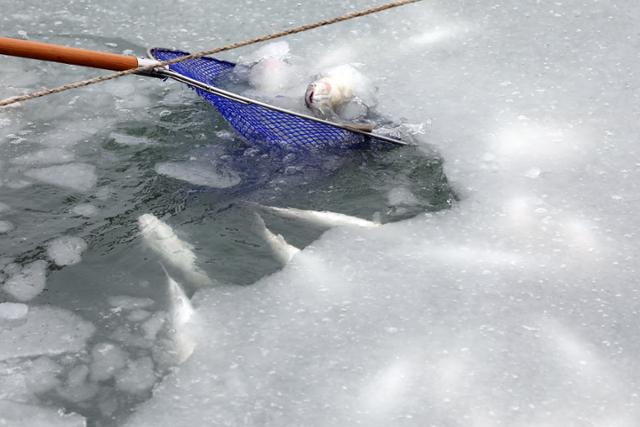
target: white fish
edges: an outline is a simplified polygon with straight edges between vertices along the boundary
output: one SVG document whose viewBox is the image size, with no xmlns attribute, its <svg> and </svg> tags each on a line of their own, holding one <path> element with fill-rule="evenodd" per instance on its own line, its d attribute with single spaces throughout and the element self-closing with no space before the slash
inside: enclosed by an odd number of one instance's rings
<svg viewBox="0 0 640 427">
<path fill-rule="evenodd" d="M 169 319 L 171 323 L 172 333 L 177 355 L 177 363 L 182 363 L 190 357 L 194 350 L 196 345 L 196 341 L 193 332 L 196 312 L 192 305 L 190 300 L 186 295 L 181 285 L 170 276 L 165 269 L 165 273 L 167 277 L 167 289 L 169 300 Z"/>
<path fill-rule="evenodd" d="M 381 224 L 360 218 L 330 211 L 323 211 L 305 210 L 293 208 L 284 208 L 261 205 L 256 205 L 265 210 L 286 218 L 296 219 L 316 225 L 329 227 L 342 226 L 355 226 L 369 228 L 377 227 Z"/>
<path fill-rule="evenodd" d="M 192 246 L 178 238 L 173 230 L 170 226 L 151 214 L 143 214 L 138 219 L 138 225 L 143 238 L 146 244 L 168 264 L 181 271 L 188 280 L 198 285 L 211 285 L 212 281 L 204 272 L 197 267 L 196 262 L 197 258 L 192 249 Z"/>
<path fill-rule="evenodd" d="M 296 254 L 300 252 L 300 249 L 286 242 L 283 236 L 279 234 L 275 234 L 268 229 L 262 217 L 256 212 L 256 221 L 259 229 L 259 233 L 271 249 L 275 257 L 285 266 Z"/>
<path fill-rule="evenodd" d="M 308 85 L 305 95 L 305 105 L 320 116 L 329 117 L 337 115 L 344 119 L 352 120 L 366 115 L 369 108 L 375 104 L 375 98 L 370 81 L 351 65 L 341 65 L 330 69 L 323 73 L 321 77 Z"/>
</svg>

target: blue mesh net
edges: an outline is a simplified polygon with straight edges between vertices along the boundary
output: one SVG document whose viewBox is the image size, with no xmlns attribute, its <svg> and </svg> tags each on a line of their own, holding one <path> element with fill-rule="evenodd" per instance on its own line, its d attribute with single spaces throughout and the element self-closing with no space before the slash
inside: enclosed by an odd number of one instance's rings
<svg viewBox="0 0 640 427">
<path fill-rule="evenodd" d="M 200 89 L 194 88 L 199 95 L 215 107 L 234 129 L 251 143 L 265 145 L 271 148 L 278 147 L 286 149 L 343 148 L 355 148 L 374 142 L 388 143 L 373 136 L 364 135 L 341 128 L 254 104 L 247 104 L 226 98 Z M 170 65 L 170 70 L 212 86 L 218 86 L 236 65 L 231 62 L 219 60 L 209 57 L 204 57 Z M 155 59 L 163 61 L 187 55 L 187 52 L 155 48 L 149 52 Z"/>
</svg>

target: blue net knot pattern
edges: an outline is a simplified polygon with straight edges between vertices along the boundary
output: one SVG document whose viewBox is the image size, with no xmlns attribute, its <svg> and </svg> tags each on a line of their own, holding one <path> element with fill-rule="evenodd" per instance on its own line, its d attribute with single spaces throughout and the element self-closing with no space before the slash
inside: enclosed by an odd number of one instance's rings
<svg viewBox="0 0 640 427">
<path fill-rule="evenodd" d="M 257 104 L 245 103 L 223 97 L 194 87 L 198 94 L 216 108 L 226 121 L 249 142 L 270 148 L 297 149 L 358 148 L 375 141 L 388 145 L 387 141 L 379 140 L 374 136 L 364 135 L 333 125 L 308 119 Z M 234 63 L 209 57 L 189 60 L 170 65 L 170 70 L 208 85 L 215 86 L 235 67 Z M 187 52 L 158 48 L 154 48 L 149 52 L 154 58 L 161 61 L 174 59 L 188 54 Z"/>
</svg>

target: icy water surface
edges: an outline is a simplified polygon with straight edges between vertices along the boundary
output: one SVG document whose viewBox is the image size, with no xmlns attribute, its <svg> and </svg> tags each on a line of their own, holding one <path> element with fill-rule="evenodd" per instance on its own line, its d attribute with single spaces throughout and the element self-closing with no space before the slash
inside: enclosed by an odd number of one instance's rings
<svg viewBox="0 0 640 427">
<path fill-rule="evenodd" d="M 315 68 L 357 62 L 377 86 L 380 112 L 413 123 L 431 123 L 418 147 L 385 151 L 276 156 L 246 145 L 192 93 L 176 84 L 134 77 L 27 103 L 0 112 L 0 280 L 0 420 L 15 426 L 191 426 L 195 425 L 294 426 L 636 426 L 640 423 L 637 313 L 639 300 L 637 275 L 639 187 L 637 22 L 640 8 L 625 2 L 585 0 L 538 2 L 476 0 L 425 2 L 289 39 L 291 50 Z M 189 50 L 211 47 L 372 5 L 370 1 L 328 1 L 316 4 L 283 1 L 204 2 L 103 2 L 97 1 L 1 2 L 4 34 L 135 54 L 152 45 Z M 7 96 L 98 74 L 91 70 L 2 58 L 0 95 Z M 324 226 L 295 210 L 296 219 L 264 205 L 329 211 L 350 215 L 324 217 Z M 224 55 L 229 59 L 252 53 L 247 49 Z"/>
</svg>

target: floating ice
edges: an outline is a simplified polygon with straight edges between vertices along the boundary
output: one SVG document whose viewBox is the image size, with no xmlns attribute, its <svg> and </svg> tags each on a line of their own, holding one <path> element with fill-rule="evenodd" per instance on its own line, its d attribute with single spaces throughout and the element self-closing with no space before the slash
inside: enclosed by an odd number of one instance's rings
<svg viewBox="0 0 640 427">
<path fill-rule="evenodd" d="M 153 299 L 142 297 L 137 297 L 122 295 L 114 296 L 108 297 L 108 302 L 111 306 L 121 310 L 132 310 L 146 308 L 153 306 L 155 303 Z"/>
<path fill-rule="evenodd" d="M 87 248 L 87 243 L 82 238 L 69 236 L 62 236 L 51 241 L 47 246 L 47 253 L 50 259 L 52 259 L 56 264 L 60 266 L 78 264 L 81 260 L 81 255 Z"/>
<path fill-rule="evenodd" d="M 86 341 L 93 333 L 95 329 L 93 325 L 74 314 L 64 309 L 48 306 L 31 307 L 26 317 L 26 321 L 17 326 L 0 328 L 0 360 L 19 357 L 31 357 L 43 355 L 54 355 L 84 350 Z"/>
<path fill-rule="evenodd" d="M 69 372 L 66 380 L 64 384 L 56 388 L 56 391 L 59 396 L 71 402 L 77 403 L 90 399 L 95 396 L 99 389 L 95 383 L 89 381 L 89 375 L 90 371 L 88 366 L 84 364 L 79 364 L 72 368 Z"/>
<path fill-rule="evenodd" d="M 17 165 L 23 165 L 36 166 L 52 164 L 67 163 L 73 161 L 75 157 L 73 153 L 63 149 L 55 148 L 51 148 L 33 152 L 16 157 L 11 160 L 11 163 Z"/>
<path fill-rule="evenodd" d="M 57 409 L 50 408 L 21 403 L 0 400 L 0 425 L 10 427 L 86 427 L 86 421 L 82 416 L 72 413 L 66 414 Z"/>
<path fill-rule="evenodd" d="M 95 216 L 98 212 L 98 211 L 97 207 L 91 204 L 86 203 L 84 204 L 80 204 L 74 207 L 71 211 L 74 214 L 86 217 L 91 217 Z"/>
<path fill-rule="evenodd" d="M 0 203 L 0 213 L 3 213 L 9 211 L 11 209 L 10 206 L 5 203 L 1 202 Z"/>
<path fill-rule="evenodd" d="M 113 132 L 110 135 L 116 143 L 124 145 L 132 146 L 141 145 L 147 145 L 154 144 L 154 142 L 144 137 L 138 137 L 121 133 Z"/>
<path fill-rule="evenodd" d="M 392 206 L 412 206 L 417 205 L 418 201 L 416 197 L 408 188 L 404 187 L 395 187 L 389 191 L 387 196 L 388 204 Z"/>
<path fill-rule="evenodd" d="M 63 368 L 58 364 L 48 357 L 44 356 L 28 362 L 30 364 L 26 379 L 26 383 L 30 391 L 34 393 L 43 393 L 48 391 L 59 385 L 58 375 L 61 373 Z"/>
<path fill-rule="evenodd" d="M 13 230 L 16 227 L 10 221 L 2 220 L 0 220 L 0 234 L 3 234 Z"/>
<path fill-rule="evenodd" d="M 11 274 L 2 287 L 3 290 L 19 301 L 27 301 L 32 299 L 38 295 L 44 290 L 46 283 L 46 279 L 47 261 L 40 260 L 27 264 L 21 268 L 16 264 L 10 266 L 10 270 Z"/>
<path fill-rule="evenodd" d="M 26 317 L 29 310 L 28 306 L 26 304 L 6 302 L 4 303 L 0 303 L 0 326 L 15 325 L 21 323 L 21 321 L 26 320 Z"/>
<path fill-rule="evenodd" d="M 17 358 L 0 361 L 0 400 L 8 400 L 26 402 L 35 400 L 34 397 L 35 394 L 47 392 L 59 384 L 57 377 L 62 371 L 62 367 L 49 358 L 44 356 L 36 359 L 25 359 Z"/>
<path fill-rule="evenodd" d="M 170 226 L 151 214 L 143 214 L 138 219 L 138 225 L 145 243 L 169 265 L 180 270 L 185 277 L 196 284 L 201 285 L 209 285 L 211 282 L 207 275 L 196 266 L 196 256 L 193 251 L 191 245 L 179 239 Z"/>
<path fill-rule="evenodd" d="M 138 322 L 146 319 L 152 314 L 149 311 L 140 309 L 136 309 L 132 311 L 131 312 L 127 317 L 128 320 L 134 322 Z"/>
<path fill-rule="evenodd" d="M 109 379 L 117 372 L 125 366 L 127 358 L 127 353 L 118 346 L 111 343 L 104 342 L 96 344 L 92 349 L 91 352 L 90 376 L 92 381 L 104 381 Z"/>
<path fill-rule="evenodd" d="M 147 320 L 141 325 L 141 329 L 144 333 L 144 338 L 150 341 L 154 341 L 159 332 L 160 332 L 165 324 L 166 320 L 166 312 L 160 311 L 155 313 Z"/>
<path fill-rule="evenodd" d="M 97 179 L 95 170 L 95 166 L 84 163 L 69 163 L 69 164 L 53 166 L 37 169 L 32 169 L 25 172 L 25 176 L 41 181 L 41 182 L 69 189 L 80 192 L 86 192 L 90 190 L 96 185 Z"/>
<path fill-rule="evenodd" d="M 118 389 L 131 394 L 137 394 L 145 392 L 152 387 L 156 380 L 153 361 L 150 357 L 142 357 L 138 359 L 128 361 L 125 369 L 116 375 L 116 386 Z"/>
<path fill-rule="evenodd" d="M 158 163 L 155 168 L 157 173 L 194 184 L 216 188 L 225 188 L 235 186 L 241 182 L 240 176 L 230 171 L 219 171 L 215 165 L 190 162 L 165 162 L 163 163 Z"/>
</svg>

